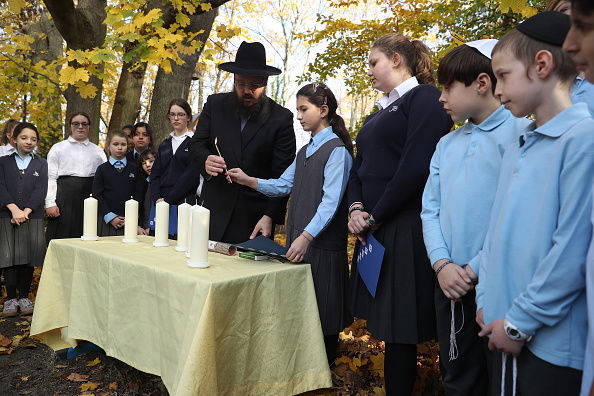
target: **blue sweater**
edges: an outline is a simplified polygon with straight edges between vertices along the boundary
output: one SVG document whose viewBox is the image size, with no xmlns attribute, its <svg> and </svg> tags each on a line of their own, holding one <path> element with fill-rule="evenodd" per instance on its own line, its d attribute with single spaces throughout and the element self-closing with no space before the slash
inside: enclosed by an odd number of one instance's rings
<svg viewBox="0 0 594 396">
<path fill-rule="evenodd" d="M 168 137 L 159 146 L 157 155 L 151 171 L 150 187 L 151 199 L 153 203 L 158 199 L 162 198 L 171 205 L 178 205 L 182 203 L 186 200 L 188 204 L 194 204 L 196 201 L 195 195 L 200 181 L 200 174 L 197 168 L 191 160 L 188 153 L 188 148 L 189 144 L 192 139 L 186 138 L 177 149 L 175 155 L 173 154 L 172 143 L 172 138 Z"/>
<path fill-rule="evenodd" d="M 35 155 L 22 175 L 19 170 L 14 155 L 0 157 L 0 217 L 5 218 L 12 218 L 12 214 L 6 205 L 12 203 L 18 206 L 22 210 L 28 207 L 33 210 L 29 216 L 32 219 L 43 219 L 44 215 L 44 203 L 47 192 L 48 180 L 48 166 L 46 160 Z"/>
<path fill-rule="evenodd" d="M 532 123 L 526 128 L 518 142 L 507 148 L 502 160 L 500 176 L 489 227 L 481 255 L 479 283 L 476 288 L 477 308 L 482 308 L 485 325 L 504 317 L 533 339 L 525 345 L 534 355 L 552 364 L 582 370 L 587 331 L 585 278 L 586 272 L 586 255 L 592 232 L 589 216 L 592 210 L 592 191 L 590 182 L 594 177 L 594 123 L 585 104 L 581 103 L 572 106 L 538 128 Z"/>
<path fill-rule="evenodd" d="M 422 193 L 429 174 L 429 164 L 439 139 L 451 129 L 453 122 L 439 102 L 440 92 L 436 87 L 429 85 L 419 85 L 409 91 L 386 108 L 368 116 L 357 137 L 357 155 L 350 173 L 348 193 L 349 203 L 362 202 L 367 212 L 371 213 L 377 222 L 381 222 L 404 211 L 411 210 L 420 211 Z"/>
<path fill-rule="evenodd" d="M 92 191 L 93 195 L 98 201 L 98 211 L 102 217 L 111 212 L 119 216 L 124 216 L 125 212 L 125 202 L 132 197 L 139 202 L 139 213 L 143 204 L 142 186 L 138 178 L 136 165 L 129 161 L 120 173 L 109 161 L 100 165 L 97 169 L 94 178 Z"/>
</svg>

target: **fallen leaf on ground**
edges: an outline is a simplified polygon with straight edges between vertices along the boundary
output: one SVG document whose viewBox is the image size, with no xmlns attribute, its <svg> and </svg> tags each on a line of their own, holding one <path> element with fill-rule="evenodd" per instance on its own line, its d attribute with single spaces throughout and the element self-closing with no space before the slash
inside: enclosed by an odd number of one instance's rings
<svg viewBox="0 0 594 396">
<path fill-rule="evenodd" d="M 0 335 L 0 347 L 6 347 L 12 344 L 12 340 L 2 335 Z"/>
<path fill-rule="evenodd" d="M 111 382 L 113 383 L 109 383 L 108 388 L 108 390 L 116 390 L 118 389 L 118 385 L 117 382 Z"/>
<path fill-rule="evenodd" d="M 21 379 L 23 381 L 28 381 L 29 377 L 30 376 L 22 376 Z"/>
<path fill-rule="evenodd" d="M 97 358 L 91 362 L 87 363 L 87 367 L 91 367 L 96 365 L 102 362 L 101 361 L 99 358 Z"/>
<path fill-rule="evenodd" d="M 12 348 L 0 347 L 0 354 L 8 355 L 12 353 L 14 349 Z"/>
<path fill-rule="evenodd" d="M 75 373 L 71 373 L 67 378 L 68 380 L 76 382 L 82 382 L 87 381 L 88 375 L 86 375 Z"/>
<path fill-rule="evenodd" d="M 65 368 L 69 366 L 66 365 L 56 365 L 55 368 Z"/>
<path fill-rule="evenodd" d="M 22 339 L 23 339 L 29 335 L 29 331 L 28 330 L 25 334 L 21 335 L 14 336 L 12 340 L 12 346 L 14 347 L 18 346 Z"/>
<path fill-rule="evenodd" d="M 91 391 L 96 389 L 99 385 L 99 383 L 87 382 L 80 385 L 80 387 L 81 391 L 84 392 L 91 390 Z"/>
</svg>

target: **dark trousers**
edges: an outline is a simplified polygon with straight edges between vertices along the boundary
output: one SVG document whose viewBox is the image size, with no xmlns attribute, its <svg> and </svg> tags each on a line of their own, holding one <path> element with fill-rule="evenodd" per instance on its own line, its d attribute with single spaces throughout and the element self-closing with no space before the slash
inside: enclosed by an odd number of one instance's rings
<svg viewBox="0 0 594 396">
<path fill-rule="evenodd" d="M 438 338 L 440 349 L 440 365 L 444 388 L 446 396 L 483 396 L 487 394 L 489 381 L 488 370 L 488 361 L 490 352 L 487 347 L 488 339 L 479 337 L 480 328 L 476 322 L 476 312 L 475 291 L 473 290 L 464 296 L 461 302 L 456 302 L 454 306 L 454 316 L 455 340 L 450 340 L 452 315 L 451 300 L 444 295 L 437 281 L 435 287 L 435 301 Z"/>
<path fill-rule="evenodd" d="M 521 396 L 568 396 L 579 395 L 581 386 L 582 371 L 567 367 L 557 366 L 543 360 L 539 358 L 529 351 L 525 346 L 517 359 L 516 395 Z M 493 395 L 501 395 L 502 361 L 504 355 L 500 352 L 494 352 L 493 357 L 493 377 L 491 389 Z M 508 355 L 506 360 L 505 379 L 505 395 L 513 395 L 513 356 Z"/>
<path fill-rule="evenodd" d="M 411 396 L 417 376 L 417 344 L 412 344 L 386 343 L 385 344 L 385 356 L 384 367 L 386 396 Z"/>
<path fill-rule="evenodd" d="M 19 292 L 19 298 L 28 298 L 28 296 L 33 277 L 34 267 L 24 264 L 26 265 L 18 265 L 4 268 L 4 277 L 7 294 L 7 300 L 17 298 L 17 288 Z"/>
</svg>

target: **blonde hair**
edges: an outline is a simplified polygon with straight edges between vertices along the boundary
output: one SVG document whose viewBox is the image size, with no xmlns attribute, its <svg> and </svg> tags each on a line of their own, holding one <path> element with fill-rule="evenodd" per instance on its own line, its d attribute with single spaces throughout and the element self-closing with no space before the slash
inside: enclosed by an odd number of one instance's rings
<svg viewBox="0 0 594 396">
<path fill-rule="evenodd" d="M 388 58 L 392 58 L 395 53 L 398 53 L 402 59 L 404 64 L 413 76 L 422 84 L 428 84 L 435 85 L 435 75 L 430 51 L 428 47 L 419 40 L 410 40 L 400 33 L 389 33 L 379 38 L 373 43 L 372 48 L 376 48 L 385 54 Z"/>
</svg>

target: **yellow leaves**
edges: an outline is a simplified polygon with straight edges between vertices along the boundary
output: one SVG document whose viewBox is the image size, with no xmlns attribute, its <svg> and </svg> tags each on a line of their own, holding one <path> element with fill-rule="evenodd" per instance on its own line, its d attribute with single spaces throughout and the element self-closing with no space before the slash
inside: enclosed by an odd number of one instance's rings
<svg viewBox="0 0 594 396">
<path fill-rule="evenodd" d="M 81 392 L 93 391 L 94 390 L 101 384 L 97 383 L 94 383 L 89 381 L 80 385 Z"/>
<path fill-rule="evenodd" d="M 69 66 L 65 66 L 60 71 L 60 81 L 64 84 L 74 84 L 80 81 L 85 82 L 89 80 L 89 72 L 83 69 L 79 68 L 74 68 Z"/>
<path fill-rule="evenodd" d="M 96 359 L 90 362 L 88 362 L 86 366 L 88 367 L 92 367 L 95 366 L 101 362 L 102 361 L 98 358 L 96 358 Z"/>
<path fill-rule="evenodd" d="M 177 12 L 176 15 L 175 19 L 178 24 L 182 27 L 184 27 L 190 24 L 190 18 L 186 15 L 181 12 Z"/>
<path fill-rule="evenodd" d="M 30 376 L 22 376 L 21 379 L 21 381 L 28 381 L 28 380 Z"/>
<path fill-rule="evenodd" d="M 84 382 L 88 380 L 89 375 L 85 375 L 76 373 L 72 373 L 66 378 L 69 380 L 75 382 Z"/>
<path fill-rule="evenodd" d="M 384 378 L 384 365 L 385 355 L 382 353 L 378 353 L 378 354 L 370 356 L 370 358 L 369 358 L 372 363 L 375 370 L 377 370 L 377 371 L 381 378 Z"/>
<path fill-rule="evenodd" d="M 209 3 L 201 3 L 201 9 L 205 12 L 207 12 L 211 10 L 212 9 L 212 5 Z"/>
<path fill-rule="evenodd" d="M 500 10 L 505 13 L 511 10 L 512 12 L 521 14 L 527 18 L 536 14 L 538 10 L 534 8 L 527 5 L 525 0 L 497 0 L 500 4 Z"/>
<path fill-rule="evenodd" d="M 8 0 L 9 8 L 9 10 L 13 13 L 18 14 L 20 13 L 22 8 L 26 7 L 26 1 L 24 0 Z"/>
<path fill-rule="evenodd" d="M 167 74 L 171 74 L 172 72 L 171 64 L 169 60 L 164 60 L 160 65 L 160 66 Z"/>
<path fill-rule="evenodd" d="M 82 98 L 93 98 L 95 97 L 97 93 L 97 89 L 94 85 L 90 84 L 86 84 L 80 81 L 77 81 L 74 85 L 77 89 L 78 93 L 80 94 Z"/>
</svg>

